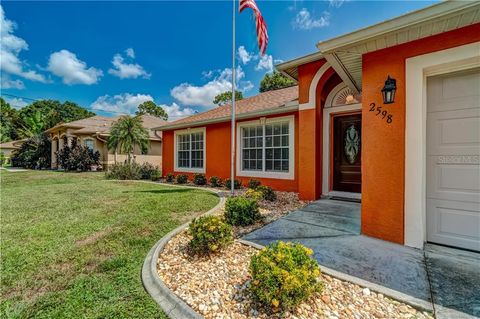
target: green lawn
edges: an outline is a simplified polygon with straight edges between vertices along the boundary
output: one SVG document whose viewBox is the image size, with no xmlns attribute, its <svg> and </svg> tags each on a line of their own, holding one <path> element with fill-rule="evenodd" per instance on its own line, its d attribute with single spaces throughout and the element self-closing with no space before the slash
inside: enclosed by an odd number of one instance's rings
<svg viewBox="0 0 480 319">
<path fill-rule="evenodd" d="M 103 173 L 69 173 L 42 171 L 13 172 L 1 171 L 1 318 L 166 318 L 163 313 L 144 291 L 140 277 L 141 266 L 148 251 L 163 235 L 194 216 L 211 208 L 218 202 L 218 196 L 204 191 L 161 186 L 149 183 L 105 181 Z"/>
</svg>

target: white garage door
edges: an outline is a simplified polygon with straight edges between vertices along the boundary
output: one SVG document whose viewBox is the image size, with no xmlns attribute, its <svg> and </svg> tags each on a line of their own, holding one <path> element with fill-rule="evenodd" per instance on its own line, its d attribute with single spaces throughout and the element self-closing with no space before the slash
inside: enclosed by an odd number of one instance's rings
<svg viewBox="0 0 480 319">
<path fill-rule="evenodd" d="M 480 165 L 479 161 L 480 149 L 480 70 L 476 69 L 465 72 L 432 77 L 427 79 L 427 214 L 427 241 L 472 250 L 480 251 Z"/>
</svg>

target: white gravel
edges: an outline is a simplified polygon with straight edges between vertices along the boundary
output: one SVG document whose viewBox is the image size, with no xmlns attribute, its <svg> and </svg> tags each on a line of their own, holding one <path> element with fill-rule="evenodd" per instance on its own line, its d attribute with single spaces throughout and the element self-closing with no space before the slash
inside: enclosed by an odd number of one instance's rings
<svg viewBox="0 0 480 319">
<path fill-rule="evenodd" d="M 324 283 L 324 288 L 321 294 L 315 294 L 291 313 L 277 314 L 269 313 L 254 301 L 248 291 L 249 279 L 248 266 L 251 257 L 257 250 L 236 241 L 230 246 L 212 257 L 192 258 L 186 252 L 186 246 L 190 237 L 184 232 L 175 237 L 167 244 L 158 261 L 158 274 L 168 287 L 191 307 L 206 318 L 303 318 L 307 319 L 328 318 L 433 318 L 431 314 L 419 311 L 407 305 L 383 296 L 363 287 L 322 274 L 321 279 Z"/>
</svg>

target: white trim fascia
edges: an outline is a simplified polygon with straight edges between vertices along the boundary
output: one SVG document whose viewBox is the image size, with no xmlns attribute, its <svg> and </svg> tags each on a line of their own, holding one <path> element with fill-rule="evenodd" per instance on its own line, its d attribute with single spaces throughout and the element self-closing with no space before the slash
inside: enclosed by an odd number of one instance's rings
<svg viewBox="0 0 480 319">
<path fill-rule="evenodd" d="M 444 1 L 413 12 L 408 13 L 362 29 L 324 41 L 317 43 L 317 47 L 323 54 L 345 47 L 350 47 L 358 44 L 364 41 L 369 41 L 377 37 L 381 37 L 387 33 L 397 31 L 397 30 L 430 20 L 436 19 L 440 17 L 454 13 L 458 11 L 477 6 L 479 5 L 477 1 Z"/>
<path fill-rule="evenodd" d="M 325 54 L 325 58 L 330 64 L 335 71 L 340 77 L 345 84 L 347 84 L 347 86 L 351 88 L 354 93 L 360 93 L 361 83 L 356 83 L 353 78 L 350 74 L 347 69 L 342 63 L 335 53 L 328 53 L 330 54 Z"/>
<path fill-rule="evenodd" d="M 201 173 L 205 174 L 206 170 L 206 139 L 207 141 L 206 134 L 206 127 L 198 127 L 200 128 L 195 128 L 182 130 L 178 130 L 174 131 L 174 171 L 181 173 Z M 197 132 L 203 132 L 203 168 L 190 168 L 178 167 L 177 156 L 177 136 L 180 135 L 190 133 L 195 133 Z"/>
<path fill-rule="evenodd" d="M 297 67 L 301 65 L 305 64 L 319 60 L 323 58 L 323 54 L 320 52 L 315 52 L 298 58 L 280 63 L 275 65 L 275 68 L 279 71 L 283 71 L 290 68 Z"/>
<path fill-rule="evenodd" d="M 280 114 L 297 111 L 299 107 L 298 104 L 298 100 L 294 100 L 286 103 L 282 106 L 274 108 L 259 111 L 251 112 L 240 114 L 236 114 L 236 120 L 242 120 L 256 117 L 273 115 Z M 199 121 L 187 123 L 182 123 L 175 125 L 167 125 L 159 127 L 153 128 L 151 130 L 163 131 L 167 130 L 180 129 L 191 127 L 194 127 L 231 121 L 231 115 L 227 116 Z"/>
<path fill-rule="evenodd" d="M 236 176 L 243 177 L 248 177 L 265 178 L 276 179 L 293 180 L 295 176 L 294 174 L 295 166 L 295 115 L 290 115 L 288 116 L 269 118 L 263 118 L 251 121 L 237 122 L 236 127 Z M 251 126 L 263 125 L 272 123 L 285 122 L 287 119 L 289 122 L 289 173 L 281 172 L 251 171 L 245 171 L 241 169 L 242 165 L 241 160 L 241 128 Z M 265 158 L 263 158 L 263 166 L 265 162 Z"/>
<path fill-rule="evenodd" d="M 406 59 L 406 118 L 405 141 L 405 189 L 404 206 L 405 218 L 404 239 L 405 245 L 422 249 L 426 238 L 426 135 L 427 105 L 426 91 L 427 76 L 442 74 L 480 66 L 480 42 L 473 43 Z"/>
<path fill-rule="evenodd" d="M 329 62 L 325 62 L 317 71 L 310 84 L 309 91 L 309 97 L 308 102 L 299 104 L 299 110 L 302 110 L 315 109 L 316 105 L 316 90 L 318 83 L 321 78 L 325 73 L 331 66 L 330 66 Z"/>
<path fill-rule="evenodd" d="M 323 143 L 322 158 L 323 156 L 322 165 L 322 195 L 327 196 L 331 195 L 330 194 L 330 142 L 332 139 L 330 126 L 331 122 L 331 116 L 340 113 L 351 111 L 362 110 L 362 106 L 361 102 L 356 104 L 352 104 L 341 106 L 326 108 L 323 109 Z"/>
</svg>

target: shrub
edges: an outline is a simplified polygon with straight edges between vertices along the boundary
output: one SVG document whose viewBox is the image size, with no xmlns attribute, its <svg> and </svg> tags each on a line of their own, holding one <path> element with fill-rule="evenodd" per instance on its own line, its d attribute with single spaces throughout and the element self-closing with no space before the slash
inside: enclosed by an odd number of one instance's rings
<svg viewBox="0 0 480 319">
<path fill-rule="evenodd" d="M 215 176 L 211 176 L 209 180 L 209 184 L 213 187 L 221 187 L 222 185 L 222 181 L 219 177 Z"/>
<path fill-rule="evenodd" d="M 12 166 L 28 168 L 32 169 L 49 168 L 51 165 L 51 143 L 46 133 L 42 133 L 27 139 L 20 147 L 20 148 L 14 151 L 11 158 L 11 162 Z"/>
<path fill-rule="evenodd" d="M 187 175 L 183 174 L 178 174 L 176 177 L 176 182 L 179 184 L 184 184 L 188 182 L 188 179 Z"/>
<path fill-rule="evenodd" d="M 225 211 L 224 215 L 227 222 L 232 225 L 239 225 L 243 226 L 250 225 L 254 223 L 261 218 L 256 200 L 243 197 L 229 197 L 226 202 L 225 207 Z"/>
<path fill-rule="evenodd" d="M 216 252 L 225 247 L 233 241 L 232 227 L 226 223 L 218 216 L 204 216 L 193 220 L 190 224 L 189 229 L 189 233 L 192 237 L 188 246 L 191 253 L 196 254 L 208 254 Z"/>
<path fill-rule="evenodd" d="M 108 171 L 106 173 L 106 179 L 131 180 L 138 180 L 142 178 L 142 169 L 140 165 L 133 162 L 129 164 L 127 163 L 117 163 L 112 165 L 108 167 Z"/>
<path fill-rule="evenodd" d="M 251 188 L 250 188 L 246 191 L 245 196 L 245 197 L 259 201 L 263 199 L 263 196 L 262 192 L 256 190 Z"/>
<path fill-rule="evenodd" d="M 277 197 L 275 193 L 271 187 L 267 186 L 258 186 L 256 190 L 261 192 L 262 194 L 263 199 L 269 201 L 274 201 L 278 198 Z"/>
<path fill-rule="evenodd" d="M 165 178 L 166 182 L 168 182 L 172 183 L 174 180 L 174 174 L 172 173 L 168 173 Z"/>
<path fill-rule="evenodd" d="M 250 179 L 248 183 L 248 188 L 255 189 L 261 185 L 261 182 L 258 180 L 254 179 Z"/>
<path fill-rule="evenodd" d="M 234 189 L 240 189 L 242 186 L 242 184 L 240 180 L 234 179 Z M 231 181 L 230 179 L 226 179 L 225 182 L 225 186 L 227 189 L 231 189 Z"/>
<path fill-rule="evenodd" d="M 67 171 L 84 171 L 91 170 L 91 167 L 95 165 L 99 165 L 100 154 L 98 151 L 94 151 L 86 146 L 79 143 L 77 139 L 72 139 L 69 146 L 69 144 L 66 137 L 64 137 L 64 144 L 63 148 L 56 152 L 57 158 L 57 162 L 59 166 Z"/>
<path fill-rule="evenodd" d="M 3 165 L 8 163 L 8 159 L 5 155 L 4 152 L 0 152 L 0 166 L 4 166 Z"/>
<path fill-rule="evenodd" d="M 194 174 L 193 177 L 193 183 L 196 185 L 206 185 L 207 181 L 207 180 L 204 174 Z"/>
<path fill-rule="evenodd" d="M 152 178 L 154 175 L 159 176 L 161 176 L 160 170 L 159 170 L 158 166 L 155 166 L 147 162 L 141 165 L 141 178 L 144 179 L 149 180 L 153 180 L 153 178 Z M 159 178 L 158 176 L 157 181 Z"/>
<path fill-rule="evenodd" d="M 153 171 L 150 177 L 151 180 L 154 181 L 158 181 L 162 178 L 160 170 L 156 170 L 154 171 Z"/>
<path fill-rule="evenodd" d="M 249 269 L 252 279 L 250 288 L 254 296 L 265 305 L 274 309 L 290 309 L 309 297 L 312 293 L 321 291 L 322 285 L 318 280 L 320 273 L 320 269 L 316 260 L 311 258 L 312 250 L 300 244 L 277 242 L 268 246 L 257 254 L 252 256 Z"/>
</svg>

